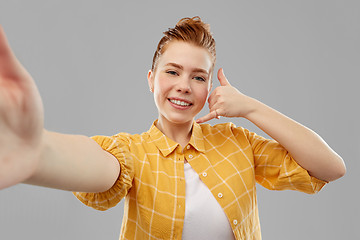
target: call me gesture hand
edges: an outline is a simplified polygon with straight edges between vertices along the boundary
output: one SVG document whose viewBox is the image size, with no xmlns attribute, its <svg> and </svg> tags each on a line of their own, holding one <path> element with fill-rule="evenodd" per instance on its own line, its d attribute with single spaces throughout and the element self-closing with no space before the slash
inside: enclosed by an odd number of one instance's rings
<svg viewBox="0 0 360 240">
<path fill-rule="evenodd" d="M 217 77 L 221 85 L 213 90 L 208 99 L 210 113 L 198 119 L 197 118 L 197 123 L 202 123 L 221 116 L 228 117 L 246 117 L 249 112 L 251 112 L 251 107 L 249 103 L 250 98 L 238 91 L 235 87 L 231 86 L 231 85 L 225 76 L 222 68 L 220 68 L 218 72 Z"/>
<path fill-rule="evenodd" d="M 228 117 L 241 117 L 245 118 L 254 124 L 278 142 L 287 150 L 297 163 L 307 170 L 311 175 L 325 181 L 332 181 L 344 175 L 346 170 L 345 165 L 341 157 L 328 146 L 322 138 L 310 129 L 291 119 L 272 108 L 251 97 L 244 95 L 231 85 L 223 73 L 223 69 L 219 69 L 217 76 L 220 84 L 210 95 L 208 101 L 209 103 L 210 113 L 203 117 L 197 119 L 197 123 L 202 123 L 221 116 Z"/>
<path fill-rule="evenodd" d="M 7 41 L 5 34 L 0 24 L 0 189 L 7 187 L 24 180 L 30 176 L 35 171 L 36 163 L 40 150 L 43 128 L 43 107 L 40 95 L 34 82 L 31 76 L 19 62 L 12 51 Z"/>
</svg>

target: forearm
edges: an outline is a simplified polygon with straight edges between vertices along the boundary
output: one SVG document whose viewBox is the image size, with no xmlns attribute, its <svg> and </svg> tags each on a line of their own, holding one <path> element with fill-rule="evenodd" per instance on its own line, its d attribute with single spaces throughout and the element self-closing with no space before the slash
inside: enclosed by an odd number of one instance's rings
<svg viewBox="0 0 360 240">
<path fill-rule="evenodd" d="M 313 176 L 322 180 L 328 181 L 332 181 L 344 175 L 346 170 L 345 165 L 341 157 L 329 147 L 325 141 L 317 134 L 313 131 L 260 102 L 254 99 L 250 99 L 253 109 L 245 117 L 282 145 L 291 155 L 297 163 L 307 170 Z"/>
<path fill-rule="evenodd" d="M 73 191 L 90 192 L 101 192 L 110 188 L 116 180 L 119 174 L 120 168 L 116 158 L 102 149 L 97 143 L 88 137 L 77 135 L 69 135 L 52 132 L 44 131 L 42 149 L 38 165 L 34 173 L 25 183 L 60 189 Z"/>
</svg>

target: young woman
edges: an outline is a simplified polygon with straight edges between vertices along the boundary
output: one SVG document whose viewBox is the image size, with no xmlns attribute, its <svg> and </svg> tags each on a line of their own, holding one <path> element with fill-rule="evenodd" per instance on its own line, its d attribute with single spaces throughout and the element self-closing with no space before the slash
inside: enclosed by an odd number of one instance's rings
<svg viewBox="0 0 360 240">
<path fill-rule="evenodd" d="M 43 109 L 41 99 L 32 78 L 16 59 L 6 40 L 4 32 L 0 30 L 0 189 L 22 182 L 72 191 L 85 204 L 99 210 L 105 210 L 116 205 L 124 197 L 125 207 L 120 239 L 261 239 L 255 184 L 257 182 L 269 189 L 278 190 L 291 189 L 315 194 L 328 182 L 345 175 L 345 163 L 316 133 L 264 104 L 240 92 L 230 84 L 221 68 L 216 75 L 221 85 L 212 91 L 212 77 L 216 58 L 215 43 L 208 26 L 197 17 L 181 19 L 176 26 L 165 32 L 154 55 L 152 68 L 148 73 L 148 83 L 158 109 L 158 118 L 146 133 L 131 135 L 123 132 L 113 136 L 97 136 L 90 138 L 83 136 L 62 134 L 48 131 L 43 129 Z M 221 116 L 247 118 L 275 140 L 266 139 L 231 123 L 212 125 L 202 123 Z M 209 103 L 210 113 L 194 121 L 195 117 L 202 109 L 207 99 Z"/>
</svg>

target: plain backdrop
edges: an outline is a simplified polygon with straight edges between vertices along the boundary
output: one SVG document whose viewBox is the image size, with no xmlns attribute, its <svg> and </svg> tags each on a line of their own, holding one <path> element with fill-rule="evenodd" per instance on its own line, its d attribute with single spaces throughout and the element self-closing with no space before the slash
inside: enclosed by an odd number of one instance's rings
<svg viewBox="0 0 360 240">
<path fill-rule="evenodd" d="M 347 173 L 345 177 L 326 186 L 320 193 L 313 195 L 290 191 L 269 191 L 258 185 L 259 208 L 263 239 L 267 240 L 310 239 L 360 239 L 358 228 L 360 215 L 359 170 L 360 142 L 359 138 L 360 22 L 360 1 L 307 0 L 239 1 L 90 1 L 0 0 L 0 21 L 17 56 L 32 75 L 38 86 L 45 106 L 45 125 L 47 129 L 64 133 L 113 135 L 119 132 L 140 133 L 146 131 L 157 117 L 157 111 L 146 78 L 156 46 L 164 31 L 169 27 L 173 27 L 180 18 L 198 15 L 209 24 L 217 42 L 217 59 L 216 70 L 222 66 L 230 83 L 246 94 L 256 98 L 314 130 L 323 137 L 332 148 L 343 157 L 347 166 Z M 83 205 L 69 192 L 22 184 L 0 191 L 0 240 L 35 239 L 89 239 L 118 239 L 123 213 L 123 203 L 105 212 L 99 212 Z M 263 132 L 244 119 L 223 119 L 209 123 L 229 121 L 266 136 Z M 201 116 L 209 111 L 206 104 Z M 215 87 L 219 85 L 215 77 Z"/>
</svg>

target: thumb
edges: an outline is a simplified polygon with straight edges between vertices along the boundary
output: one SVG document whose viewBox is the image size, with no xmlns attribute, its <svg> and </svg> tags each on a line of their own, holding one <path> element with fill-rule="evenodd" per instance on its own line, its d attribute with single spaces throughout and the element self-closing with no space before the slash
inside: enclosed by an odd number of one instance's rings
<svg viewBox="0 0 360 240">
<path fill-rule="evenodd" d="M 5 32 L 2 26 L 0 24 L 0 76 L 13 76 L 11 77 L 23 76 L 26 72 L 20 63 L 17 59 L 11 48 L 7 39 L 6 36 Z"/>
<path fill-rule="evenodd" d="M 224 74 L 223 68 L 220 68 L 218 71 L 218 72 L 217 76 L 221 86 L 225 86 L 230 85 L 230 84 L 225 75 Z"/>
<path fill-rule="evenodd" d="M 11 52 L 10 47 L 5 34 L 3 27 L 0 24 L 0 56 L 5 56 L 3 55 L 7 56 L 12 53 Z"/>
</svg>

